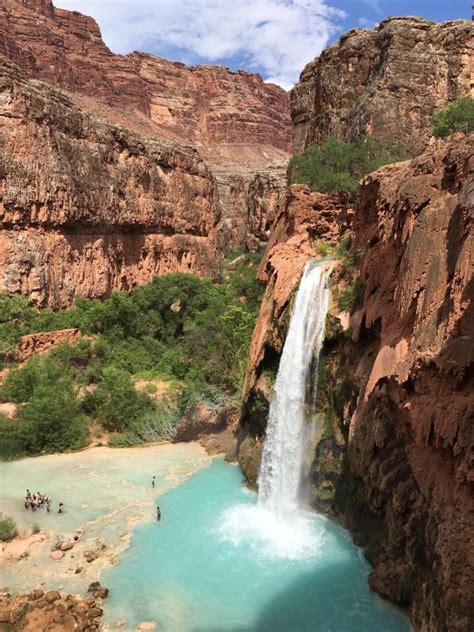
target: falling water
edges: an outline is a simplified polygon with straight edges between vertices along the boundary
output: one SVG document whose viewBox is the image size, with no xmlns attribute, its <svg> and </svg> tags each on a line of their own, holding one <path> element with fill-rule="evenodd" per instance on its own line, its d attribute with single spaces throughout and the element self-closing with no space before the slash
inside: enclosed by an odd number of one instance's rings
<svg viewBox="0 0 474 632">
<path fill-rule="evenodd" d="M 306 267 L 297 293 L 276 379 L 274 399 L 271 404 L 259 478 L 259 492 L 258 503 L 279 519 L 292 515 L 298 507 L 298 494 L 301 480 L 308 421 L 306 415 L 307 393 L 313 358 L 318 358 L 324 338 L 324 329 L 329 297 L 328 279 L 329 273 L 327 267 L 309 262 Z"/>
</svg>

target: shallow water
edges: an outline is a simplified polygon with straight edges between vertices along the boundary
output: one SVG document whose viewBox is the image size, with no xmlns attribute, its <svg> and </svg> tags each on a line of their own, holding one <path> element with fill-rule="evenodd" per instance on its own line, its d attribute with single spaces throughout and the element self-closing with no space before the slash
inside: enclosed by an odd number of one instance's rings
<svg viewBox="0 0 474 632">
<path fill-rule="evenodd" d="M 256 496 L 242 486 L 239 469 L 216 458 L 209 466 L 157 499 L 163 511 L 162 523 L 148 522 L 137 527 L 129 547 L 117 565 L 104 573 L 103 583 L 111 589 L 111 596 L 107 601 L 106 620 L 113 630 L 117 620 L 125 620 L 124 630 L 132 630 L 142 621 L 157 621 L 157 629 L 166 632 L 407 632 L 410 626 L 402 615 L 371 592 L 366 584 L 369 566 L 345 530 L 316 514 L 297 515 L 296 533 L 290 533 L 293 527 L 272 522 L 271 517 L 262 515 L 256 505 Z M 296 547 L 293 541 L 295 534 L 302 539 Z"/>
<path fill-rule="evenodd" d="M 114 562 L 117 555 L 127 546 L 134 527 L 142 521 L 154 519 L 154 497 L 185 481 L 189 476 L 208 464 L 209 460 L 203 448 L 197 444 L 164 444 L 143 448 L 114 449 L 99 447 L 76 453 L 43 456 L 0 464 L 0 501 L 1 511 L 13 517 L 23 532 L 29 532 L 33 523 L 49 534 L 49 539 L 30 548 L 28 557 L 14 564 L 2 559 L 0 570 L 1 585 L 16 591 L 26 591 L 42 586 L 69 591 L 83 591 L 92 579 L 98 579 L 102 570 Z M 44 508 L 33 513 L 24 509 L 23 503 L 27 487 L 33 492 L 39 491 L 52 496 L 52 510 L 49 515 Z M 77 528 L 83 528 L 82 540 L 61 560 L 53 561 L 49 555 L 58 536 L 62 541 L 71 538 Z M 92 547 L 98 538 L 105 541 L 107 546 L 102 557 L 90 564 L 85 561 L 84 552 Z M 56 514 L 59 500 L 65 504 L 65 512 L 60 515 Z M 156 490 L 152 491 L 151 478 L 156 475 Z M 83 570 L 76 574 L 77 567 Z"/>
</svg>

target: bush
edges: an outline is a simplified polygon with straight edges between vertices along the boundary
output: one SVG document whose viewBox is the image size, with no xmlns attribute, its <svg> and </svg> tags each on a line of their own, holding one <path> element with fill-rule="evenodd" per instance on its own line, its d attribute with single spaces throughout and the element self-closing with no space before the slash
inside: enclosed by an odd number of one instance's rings
<svg viewBox="0 0 474 632">
<path fill-rule="evenodd" d="M 87 413 L 92 413 L 102 424 L 106 430 L 118 432 L 124 431 L 146 411 L 151 409 L 153 405 L 149 397 L 144 393 L 136 390 L 129 373 L 121 369 L 113 367 L 107 367 L 103 372 L 102 379 L 95 392 L 86 399 Z"/>
<path fill-rule="evenodd" d="M 470 132 L 474 131 L 474 99 L 469 97 L 462 97 L 451 103 L 445 108 L 435 113 L 433 117 L 433 136 L 444 138 L 458 131 Z"/>
<path fill-rule="evenodd" d="M 81 412 L 72 384 L 68 380 L 59 380 L 55 385 L 42 385 L 35 388 L 32 396 L 21 410 L 18 425 L 17 436 L 27 453 L 59 452 L 83 448 L 88 444 L 87 420 Z"/>
<path fill-rule="evenodd" d="M 10 371 L 6 377 L 0 391 L 0 398 L 4 401 L 9 401 L 17 403 L 27 402 L 33 395 L 35 389 L 39 387 L 50 387 L 54 388 L 56 384 L 64 375 L 64 369 L 52 357 L 39 355 L 33 357 L 21 367 Z"/>
<path fill-rule="evenodd" d="M 337 304 L 339 308 L 344 311 L 351 311 L 357 307 L 360 303 L 362 299 L 362 286 L 357 282 L 346 285 L 337 295 L 336 300 Z"/>
<path fill-rule="evenodd" d="M 346 143 L 335 138 L 329 138 L 322 146 L 308 146 L 302 154 L 292 157 L 289 164 L 289 179 L 291 183 L 308 184 L 313 191 L 329 193 L 344 193 L 355 194 L 359 188 L 359 180 L 366 175 L 385 164 L 402 160 L 402 155 L 398 148 L 381 143 L 368 136 L 361 136 L 357 141 Z"/>
<path fill-rule="evenodd" d="M 17 535 L 17 528 L 14 520 L 9 516 L 3 515 L 5 514 L 0 514 L 0 541 L 4 542 L 13 540 Z"/>
</svg>

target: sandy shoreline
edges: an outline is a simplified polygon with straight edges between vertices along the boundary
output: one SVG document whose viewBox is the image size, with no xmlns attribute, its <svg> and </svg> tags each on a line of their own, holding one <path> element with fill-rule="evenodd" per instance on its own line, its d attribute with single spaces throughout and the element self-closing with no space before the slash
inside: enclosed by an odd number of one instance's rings
<svg viewBox="0 0 474 632">
<path fill-rule="evenodd" d="M 40 588 L 60 590 L 70 593 L 84 593 L 91 581 L 100 580 L 103 571 L 115 563 L 129 544 L 133 528 L 145 521 L 155 519 L 155 507 L 158 497 L 210 463 L 212 459 L 199 443 L 176 444 L 162 442 L 156 445 L 117 449 L 105 447 L 92 447 L 79 452 L 41 456 L 0 464 L 0 502 L 4 513 L 13 517 L 18 525 L 20 536 L 10 543 L 0 545 L 0 585 L 17 594 Z M 26 488 L 52 495 L 52 510 L 49 515 L 43 508 L 33 513 L 23 507 Z M 82 530 L 81 539 L 72 548 L 53 558 L 57 543 L 71 540 L 78 529 Z M 65 514 L 57 515 L 57 507 L 59 500 L 65 504 Z M 152 475 L 156 477 L 156 488 L 151 485 Z M 33 524 L 40 531 L 32 535 Z"/>
</svg>

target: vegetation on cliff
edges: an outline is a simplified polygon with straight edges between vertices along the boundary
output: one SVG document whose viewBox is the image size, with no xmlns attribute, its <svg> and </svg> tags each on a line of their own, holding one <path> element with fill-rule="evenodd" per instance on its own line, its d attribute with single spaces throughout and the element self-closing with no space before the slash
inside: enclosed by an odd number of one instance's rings
<svg viewBox="0 0 474 632">
<path fill-rule="evenodd" d="M 433 119 L 433 135 L 436 137 L 444 138 L 456 132 L 462 131 L 467 133 L 474 131 L 474 98 L 464 97 L 456 100 L 434 114 Z"/>
<path fill-rule="evenodd" d="M 296 155 L 291 158 L 288 172 L 291 184 L 308 184 L 313 191 L 327 193 L 348 193 L 352 195 L 356 194 L 359 188 L 359 181 L 366 175 L 384 165 L 401 160 L 403 157 L 398 147 L 388 146 L 366 135 L 362 135 L 355 141 L 347 143 L 332 137 L 319 146 L 308 146 L 302 154 Z"/>
<path fill-rule="evenodd" d="M 18 368 L 12 364 L 0 390 L 0 399 L 18 404 L 18 418 L 13 421 L 4 419 L 0 423 L 3 457 L 81 448 L 89 442 L 88 428 L 93 425 L 106 432 L 118 433 L 112 442 L 128 445 L 171 438 L 177 421 L 198 400 L 209 402 L 211 408 L 229 401 L 239 392 L 244 371 L 247 349 L 259 306 L 261 291 L 254 280 L 259 255 L 251 254 L 239 258 L 239 263 L 230 266 L 224 261 L 221 283 L 184 274 L 173 274 L 154 278 L 150 284 L 133 289 L 130 293 L 117 292 L 104 301 L 80 299 L 73 308 L 57 312 L 33 308 L 18 297 L 0 296 L 0 341 L 5 365 L 12 356 L 22 334 L 77 327 L 84 336 L 76 341 L 57 345 L 46 355 L 34 356 Z M 156 397 L 156 382 L 163 384 L 164 396 Z"/>
</svg>

